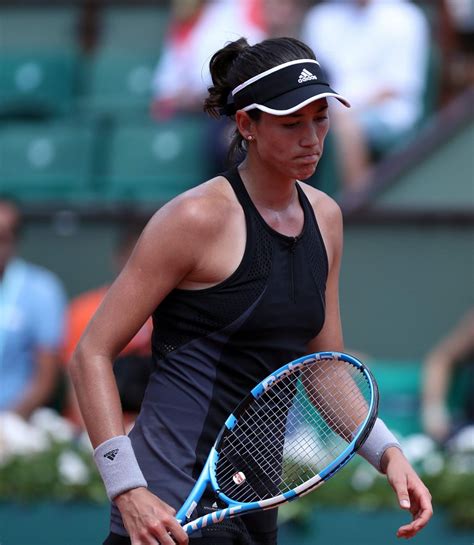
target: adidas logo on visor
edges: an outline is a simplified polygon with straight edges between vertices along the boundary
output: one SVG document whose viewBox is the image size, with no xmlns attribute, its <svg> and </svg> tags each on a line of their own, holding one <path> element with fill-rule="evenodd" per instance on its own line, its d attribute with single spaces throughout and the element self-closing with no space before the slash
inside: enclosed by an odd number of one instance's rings
<svg viewBox="0 0 474 545">
<path fill-rule="evenodd" d="M 298 83 L 302 83 L 311 80 L 317 80 L 318 78 L 308 70 L 307 69 L 303 69 L 298 79 Z"/>
</svg>

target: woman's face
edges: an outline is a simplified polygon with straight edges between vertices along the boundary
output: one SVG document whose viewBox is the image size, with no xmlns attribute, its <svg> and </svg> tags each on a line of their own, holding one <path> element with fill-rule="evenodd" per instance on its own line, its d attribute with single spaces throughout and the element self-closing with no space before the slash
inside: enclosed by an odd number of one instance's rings
<svg viewBox="0 0 474 545">
<path fill-rule="evenodd" d="M 272 170 L 276 170 L 286 177 L 302 180 L 309 178 L 314 173 L 323 151 L 324 141 L 329 128 L 328 107 L 326 99 L 320 99 L 287 116 L 278 116 L 262 113 L 258 121 L 254 122 L 253 134 L 255 139 L 254 149 L 263 163 L 267 163 Z"/>
</svg>

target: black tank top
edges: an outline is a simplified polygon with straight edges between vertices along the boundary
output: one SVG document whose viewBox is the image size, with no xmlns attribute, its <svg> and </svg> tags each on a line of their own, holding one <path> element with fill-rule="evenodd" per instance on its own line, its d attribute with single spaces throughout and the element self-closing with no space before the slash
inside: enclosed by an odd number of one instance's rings
<svg viewBox="0 0 474 545">
<path fill-rule="evenodd" d="M 232 275 L 217 285 L 201 290 L 173 290 L 162 302 L 153 314 L 152 350 L 156 366 L 146 391 L 140 414 L 130 435 L 140 465 L 152 492 L 178 510 L 190 491 L 201 471 L 213 442 L 228 415 L 257 382 L 282 365 L 305 354 L 307 343 L 318 334 L 324 323 L 325 292 L 328 270 L 327 255 L 312 207 L 298 182 L 296 186 L 304 215 L 304 225 L 299 237 L 290 237 L 276 232 L 264 220 L 252 202 L 236 168 L 224 173 L 246 214 L 246 245 L 241 263 Z M 260 528 L 271 530 L 276 524 L 276 511 L 256 514 Z M 113 507 L 111 530 L 125 535 L 118 510 Z"/>
</svg>

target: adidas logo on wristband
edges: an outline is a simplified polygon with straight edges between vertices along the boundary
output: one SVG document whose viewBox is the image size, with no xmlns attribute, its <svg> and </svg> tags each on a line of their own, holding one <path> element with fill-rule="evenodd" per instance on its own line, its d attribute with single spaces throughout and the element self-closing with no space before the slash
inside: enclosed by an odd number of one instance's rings
<svg viewBox="0 0 474 545">
<path fill-rule="evenodd" d="M 116 456 L 119 451 L 119 449 L 114 449 L 104 454 L 103 456 L 108 459 L 112 461 L 114 460 Z"/>
</svg>

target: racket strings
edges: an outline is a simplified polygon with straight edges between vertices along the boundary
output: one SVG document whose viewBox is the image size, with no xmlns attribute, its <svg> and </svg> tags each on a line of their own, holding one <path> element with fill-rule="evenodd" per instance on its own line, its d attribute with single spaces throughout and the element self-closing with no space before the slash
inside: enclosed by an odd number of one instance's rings
<svg viewBox="0 0 474 545">
<path fill-rule="evenodd" d="M 369 385 L 365 376 L 357 368 L 346 365 L 336 365 L 331 361 L 332 365 L 323 364 L 315 369 L 311 369 L 305 374 L 302 383 L 313 405 L 333 431 L 348 441 L 352 439 L 355 428 L 362 423 L 367 413 L 370 394 Z"/>
<path fill-rule="evenodd" d="M 358 368 L 343 361 L 331 360 L 317 361 L 314 365 L 302 365 L 291 373 L 276 381 L 241 414 L 237 415 L 237 424 L 223 436 L 216 471 L 216 477 L 220 491 L 233 500 L 241 502 L 261 501 L 289 491 L 303 484 L 325 468 L 341 454 L 358 431 L 367 416 L 370 399 L 370 386 L 366 377 Z"/>
</svg>

